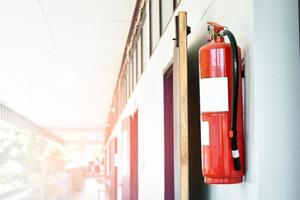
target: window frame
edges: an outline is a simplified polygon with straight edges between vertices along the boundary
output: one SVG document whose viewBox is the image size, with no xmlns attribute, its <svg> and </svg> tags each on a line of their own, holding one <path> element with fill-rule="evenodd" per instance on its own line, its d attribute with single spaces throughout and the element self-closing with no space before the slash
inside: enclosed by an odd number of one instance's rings
<svg viewBox="0 0 300 200">
<path fill-rule="evenodd" d="M 131 94 L 131 93 L 130 89 L 131 90 L 130 86 L 131 88 L 131 84 L 130 80 L 131 82 L 130 75 L 130 63 L 127 63 L 127 67 L 126 65 L 127 69 L 126 71 L 127 73 L 126 72 L 127 78 L 127 88 L 126 86 L 127 90 L 127 99 L 129 99 Z"/>
<path fill-rule="evenodd" d="M 140 56 L 141 60 L 141 75 L 143 74 L 144 70 L 144 46 L 143 41 L 144 33 L 143 35 L 144 22 L 143 25 L 141 29 L 140 38 L 140 49 L 141 47 L 140 51 L 141 55 L 140 54 L 141 58 Z"/>
<path fill-rule="evenodd" d="M 150 47 L 149 57 L 151 57 L 155 50 L 159 42 L 162 35 L 161 24 L 161 0 L 155 0 L 158 1 L 158 5 L 159 7 L 158 11 L 159 17 L 158 23 L 159 31 L 159 37 L 156 43 L 157 44 L 153 44 L 153 40 L 152 29 L 153 29 L 152 24 L 153 21 L 152 16 L 153 13 L 152 8 L 152 1 L 154 0 L 149 0 L 149 39 L 150 43 L 149 47 Z"/>
<path fill-rule="evenodd" d="M 136 79 L 136 84 L 138 83 L 140 75 L 140 71 L 139 58 L 139 50 L 138 45 L 139 47 L 139 42 L 140 36 L 139 36 L 135 45 L 135 55 L 136 59 L 135 57 L 136 65 L 136 75 L 135 73 L 136 77 L 135 77 Z"/>
<path fill-rule="evenodd" d="M 134 78 L 134 65 L 133 58 L 133 54 L 132 52 L 130 61 L 131 73 L 131 92 L 133 92 L 135 83 Z"/>
<path fill-rule="evenodd" d="M 176 0 L 169 0 L 167 1 L 172 1 L 172 13 L 168 20 L 168 22 L 167 22 L 165 27 L 163 27 L 163 8 L 162 4 L 163 0 L 160 0 L 160 8 L 161 12 L 160 14 L 161 18 L 160 16 L 161 20 L 160 18 L 161 24 L 160 22 L 161 29 L 160 27 L 162 34 L 161 32 L 161 36 L 163 35 L 170 23 L 171 23 L 173 14 L 177 7 L 176 2 Z"/>
</svg>

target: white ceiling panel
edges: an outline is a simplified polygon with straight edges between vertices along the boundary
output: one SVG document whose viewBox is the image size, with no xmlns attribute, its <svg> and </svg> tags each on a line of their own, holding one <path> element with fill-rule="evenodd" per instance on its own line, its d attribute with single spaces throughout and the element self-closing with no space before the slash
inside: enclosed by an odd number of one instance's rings
<svg viewBox="0 0 300 200">
<path fill-rule="evenodd" d="M 0 0 L 0 21 L 8 22 L 19 21 L 17 22 L 22 22 L 27 21 L 25 22 L 32 21 L 40 21 L 43 19 L 40 13 L 39 5 L 38 5 L 36 0 Z"/>
<path fill-rule="evenodd" d="M 53 127 L 75 130 L 92 129 L 94 134 L 103 132 L 108 112 L 126 41 L 136 0 L 113 0 L 109 1 L 99 0 L 0 0 L 0 101 L 44 128 Z M 67 141 L 68 136 L 60 135 Z"/>
<path fill-rule="evenodd" d="M 136 0 L 39 0 L 45 9 L 47 16 L 53 20 L 64 21 L 84 21 L 82 22 L 91 21 L 130 21 L 133 13 L 134 3 L 135 5 Z"/>
</svg>

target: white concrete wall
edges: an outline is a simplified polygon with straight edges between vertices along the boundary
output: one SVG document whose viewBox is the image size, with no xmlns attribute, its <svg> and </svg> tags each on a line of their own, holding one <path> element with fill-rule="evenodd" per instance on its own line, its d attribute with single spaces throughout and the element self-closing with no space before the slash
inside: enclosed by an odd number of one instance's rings
<svg viewBox="0 0 300 200">
<path fill-rule="evenodd" d="M 300 198 L 300 174 L 299 170 L 300 164 L 300 120 L 300 74 L 299 51 L 298 9 L 297 0 L 280 0 L 276 1 L 266 0 L 229 1 L 215 0 L 203 16 L 196 23 L 203 27 L 206 20 L 214 20 L 229 27 L 235 33 L 238 42 L 242 49 L 245 60 L 246 70 L 245 86 L 246 90 L 245 103 L 245 134 L 246 156 L 246 176 L 243 184 L 228 186 L 209 186 L 208 199 L 228 199 L 232 200 L 247 199 L 257 199 L 261 200 L 270 199 L 284 199 L 295 200 Z M 204 28 L 198 36 L 192 36 L 191 46 L 201 42 Z"/>
<path fill-rule="evenodd" d="M 243 183 L 235 185 L 213 185 L 208 187 L 207 199 L 253 200 L 280 199 L 297 200 L 300 195 L 300 141 L 300 83 L 299 45 L 297 17 L 297 0 L 246 0 L 242 1 L 230 0 L 183 0 L 177 10 L 188 11 L 188 23 L 192 29 L 192 33 L 189 37 L 189 54 L 195 57 L 189 64 L 198 67 L 197 54 L 198 48 L 206 42 L 206 21 L 215 21 L 227 26 L 235 35 L 245 60 L 246 69 L 245 90 L 245 135 L 246 157 L 246 175 Z M 121 119 L 133 113 L 137 107 L 139 111 L 139 199 L 152 200 L 164 199 L 164 145 L 163 112 L 163 73 L 172 59 L 173 52 L 174 22 L 171 22 L 162 37 L 154 53 L 151 57 L 126 109 L 123 113 Z"/>
<path fill-rule="evenodd" d="M 295 200 L 300 198 L 300 110 L 300 73 L 299 50 L 298 9 L 297 0 L 279 0 L 275 1 L 267 0 L 262 1 L 254 0 L 253 8 L 254 12 L 254 20 L 255 24 L 254 29 L 254 70 L 253 70 L 255 97 L 255 105 L 254 120 L 256 137 L 257 165 L 257 185 L 258 191 L 257 195 L 258 199 L 268 199 L 279 200 L 284 199 Z M 270 13 L 265 11 L 270 9 Z"/>
<path fill-rule="evenodd" d="M 254 107 L 253 106 L 255 99 L 253 95 L 253 75 L 253 17 L 252 0 L 239 1 L 231 0 L 224 1 L 220 0 L 208 1 L 205 7 L 202 1 L 191 1 L 186 1 L 185 8 L 193 10 L 193 12 L 188 12 L 188 23 L 192 29 L 192 34 L 189 36 L 190 42 L 189 54 L 197 54 L 194 56 L 190 56 L 194 59 L 188 63 L 198 68 L 198 59 L 197 61 L 199 47 L 206 43 L 207 38 L 206 25 L 206 21 L 215 21 L 226 26 L 235 34 L 238 44 L 242 50 L 242 54 L 245 60 L 246 69 L 245 92 L 246 90 L 245 103 L 245 133 L 246 161 L 246 174 L 244 182 L 242 184 L 230 185 L 211 185 L 205 189 L 209 190 L 202 198 L 217 200 L 223 199 L 238 200 L 255 200 L 257 191 L 257 177 L 256 144 L 253 118 Z M 205 9 L 200 15 L 195 8 L 195 7 Z"/>
</svg>

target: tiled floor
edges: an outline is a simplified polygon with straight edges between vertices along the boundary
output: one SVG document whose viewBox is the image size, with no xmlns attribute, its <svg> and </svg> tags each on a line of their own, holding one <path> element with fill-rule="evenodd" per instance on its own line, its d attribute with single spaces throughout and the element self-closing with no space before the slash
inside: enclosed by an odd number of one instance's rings
<svg viewBox="0 0 300 200">
<path fill-rule="evenodd" d="M 109 200 L 109 193 L 105 185 L 105 184 L 100 183 L 94 178 L 89 178 L 85 180 L 85 183 L 82 190 L 73 194 L 72 195 L 71 199 L 74 200 Z"/>
</svg>

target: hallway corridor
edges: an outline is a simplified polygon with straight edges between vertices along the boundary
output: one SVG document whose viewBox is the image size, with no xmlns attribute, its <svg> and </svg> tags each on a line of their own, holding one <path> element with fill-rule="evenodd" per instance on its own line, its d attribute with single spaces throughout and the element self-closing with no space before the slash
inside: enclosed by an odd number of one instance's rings
<svg viewBox="0 0 300 200">
<path fill-rule="evenodd" d="M 109 193 L 105 185 L 106 184 L 100 183 L 94 178 L 87 178 L 81 191 L 80 192 L 76 192 L 71 195 L 71 199 L 74 200 L 109 200 Z"/>
</svg>

